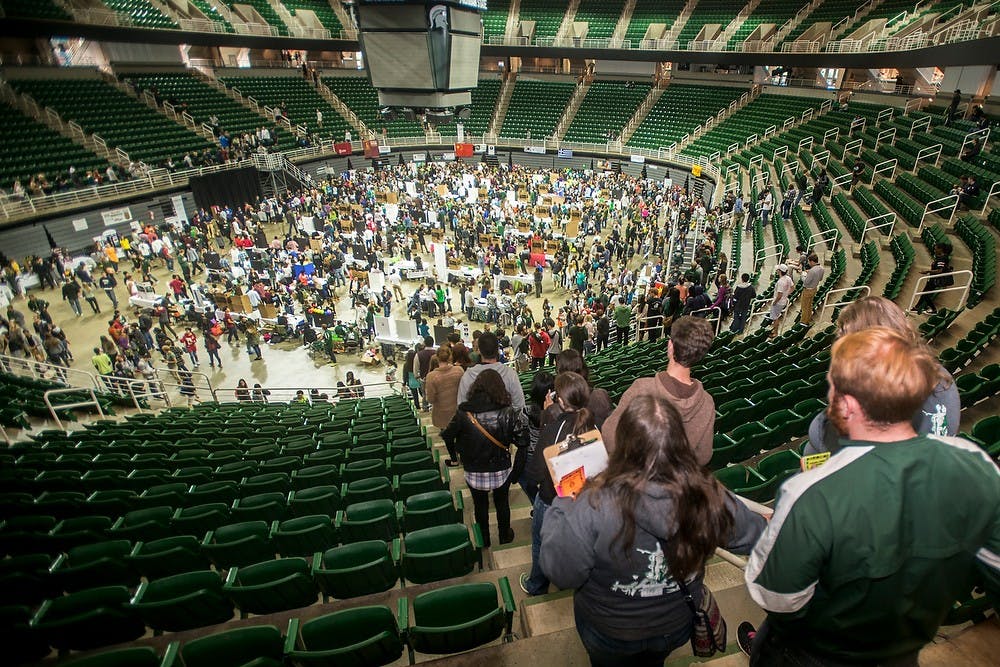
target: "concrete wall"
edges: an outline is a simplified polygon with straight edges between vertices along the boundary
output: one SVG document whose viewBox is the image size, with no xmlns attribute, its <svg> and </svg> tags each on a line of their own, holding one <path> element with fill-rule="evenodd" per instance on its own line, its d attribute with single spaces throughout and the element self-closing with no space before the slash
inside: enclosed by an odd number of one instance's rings
<svg viewBox="0 0 1000 667">
<path fill-rule="evenodd" d="M 66 248 L 74 255 L 89 250 L 95 238 L 110 229 L 123 233 L 130 233 L 128 222 L 110 226 L 105 225 L 101 212 L 128 207 L 133 220 L 144 221 L 148 219 L 148 212 L 152 211 L 158 223 L 163 221 L 164 217 L 173 215 L 171 197 L 181 193 L 184 198 L 185 208 L 189 216 L 196 210 L 190 191 L 179 193 L 175 191 L 148 198 L 117 203 L 53 217 L 43 221 L 0 231 L 0 248 L 8 257 L 21 259 L 30 254 L 47 255 L 50 251 L 45 231 L 49 232 L 58 246 Z M 86 229 L 78 231 L 74 228 L 74 220 L 86 219 Z"/>
</svg>

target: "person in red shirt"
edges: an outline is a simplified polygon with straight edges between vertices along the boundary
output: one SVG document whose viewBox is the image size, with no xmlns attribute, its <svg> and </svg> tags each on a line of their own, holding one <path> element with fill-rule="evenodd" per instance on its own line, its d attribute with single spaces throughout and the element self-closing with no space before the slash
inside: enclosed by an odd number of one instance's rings
<svg viewBox="0 0 1000 667">
<path fill-rule="evenodd" d="M 172 291 L 176 299 L 182 296 L 188 297 L 185 283 L 178 274 L 174 274 L 171 280 L 168 284 Z"/>
<path fill-rule="evenodd" d="M 191 327 L 187 327 L 184 333 L 181 335 L 180 340 L 185 350 L 188 354 L 194 367 L 199 367 L 199 362 L 197 354 L 197 338 Z"/>
<path fill-rule="evenodd" d="M 532 333 L 528 335 L 529 348 L 529 352 L 531 359 L 531 370 L 540 369 L 544 366 L 546 356 L 551 340 L 549 335 L 541 326 L 541 322 L 535 322 L 535 329 Z"/>
</svg>

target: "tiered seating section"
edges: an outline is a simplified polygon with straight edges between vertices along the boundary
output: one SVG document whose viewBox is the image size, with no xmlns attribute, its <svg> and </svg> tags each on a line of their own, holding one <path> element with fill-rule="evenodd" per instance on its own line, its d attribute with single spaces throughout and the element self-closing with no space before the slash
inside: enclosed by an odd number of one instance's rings
<svg viewBox="0 0 1000 667">
<path fill-rule="evenodd" d="M 231 23 L 220 14 L 216 6 L 211 4 L 205 0 L 191 0 L 192 4 L 196 6 L 207 18 L 220 25 L 228 33 L 234 33 L 235 30 Z"/>
<path fill-rule="evenodd" d="M 14 18 L 25 18 L 72 21 L 73 17 L 61 7 L 50 0 L 3 0 L 0 4 L 6 16 Z"/>
<path fill-rule="evenodd" d="M 488 10 L 483 14 L 484 35 L 487 39 L 492 36 L 504 36 L 510 8 L 510 0 L 496 0 L 487 3 Z"/>
<path fill-rule="evenodd" d="M 481 137 L 488 129 L 497 105 L 501 83 L 500 79 L 480 79 L 477 88 L 472 91 L 472 115 L 470 119 L 463 121 L 466 134 Z M 457 133 L 456 124 L 452 123 L 438 128 L 443 135 L 452 136 Z"/>
<path fill-rule="evenodd" d="M 69 167 L 73 166 L 81 177 L 87 170 L 99 170 L 102 176 L 108 165 L 107 161 L 20 112 L 4 104 L 0 104 L 0 123 L 4 127 L 5 139 L 0 145 L 0 187 L 9 192 L 16 179 L 26 188 L 31 178 L 43 173 L 52 185 L 62 178 L 68 178 Z"/>
<path fill-rule="evenodd" d="M 789 43 L 794 41 L 814 23 L 827 22 L 833 25 L 837 23 L 846 16 L 852 15 L 858 8 L 858 3 L 854 0 L 825 0 L 822 4 L 812 11 L 806 19 L 790 32 L 783 43 Z"/>
<path fill-rule="evenodd" d="M 255 9 L 266 22 L 277 30 L 279 35 L 286 36 L 289 34 L 287 27 L 267 0 L 222 0 L 225 4 L 231 8 L 236 4 L 244 4 L 249 5 Z"/>
<path fill-rule="evenodd" d="M 547 0 L 521 0 L 519 14 L 519 21 L 535 20 L 535 38 L 551 38 L 556 36 L 566 13 L 568 2 Z"/>
<path fill-rule="evenodd" d="M 707 24 L 719 24 L 723 30 L 734 19 L 744 3 L 739 1 L 734 3 L 730 0 L 700 0 L 694 8 L 687 22 L 681 30 L 678 36 L 678 48 L 686 49 L 689 42 L 695 39 L 703 26 Z"/>
<path fill-rule="evenodd" d="M 676 17 L 686 4 L 685 0 L 637 0 L 626 32 L 625 39 L 629 40 L 634 48 L 638 46 L 638 42 L 645 38 L 649 25 L 653 23 L 663 23 L 668 31 Z"/>
<path fill-rule="evenodd" d="M 127 76 L 140 90 L 154 90 L 165 100 L 174 104 L 178 103 L 200 123 L 208 123 L 213 114 L 219 119 L 220 129 L 235 137 L 246 132 L 253 133 L 262 126 L 270 127 L 273 123 L 273 119 L 266 119 L 189 73 L 185 72 Z M 289 132 L 278 135 L 278 150 L 286 150 L 294 148 L 294 139 Z"/>
<path fill-rule="evenodd" d="M 677 141 L 723 109 L 748 91 L 740 88 L 700 86 L 679 84 L 670 84 L 629 140 L 628 144 L 652 149 L 667 146 Z"/>
<path fill-rule="evenodd" d="M 552 134 L 574 91 L 574 84 L 570 83 L 517 79 L 500 134 L 501 136 L 513 138 L 525 138 L 529 130 L 533 139 L 540 140 Z"/>
<path fill-rule="evenodd" d="M 214 147 L 205 139 L 153 110 L 126 94 L 101 80 L 91 79 L 56 80 L 52 79 L 20 79 L 10 82 L 16 91 L 31 95 L 41 106 L 54 108 L 64 120 L 77 122 L 85 131 L 99 134 L 110 147 L 117 147 L 127 152 L 133 161 L 142 161 L 152 166 L 159 166 L 169 158 L 179 163 L 186 153 L 199 154 Z"/>
<path fill-rule="evenodd" d="M 135 25 L 139 27 L 158 29 L 179 29 L 178 24 L 171 18 L 162 13 L 158 8 L 145 0 L 103 0 L 109 8 L 126 17 Z"/>
<path fill-rule="evenodd" d="M 796 14 L 803 4 L 797 0 L 770 0 L 760 4 L 736 31 L 728 42 L 728 48 L 732 49 L 746 40 L 757 27 L 762 24 L 774 24 L 777 31 L 785 22 Z"/>
<path fill-rule="evenodd" d="M 715 151 L 725 152 L 732 143 L 740 143 L 753 134 L 761 135 L 769 126 L 776 125 L 780 127 L 783 121 L 789 117 L 799 118 L 804 111 L 818 107 L 819 101 L 814 98 L 800 98 L 782 95 L 762 94 L 728 118 L 694 141 L 682 150 L 682 154 L 694 157 L 711 155 Z"/>
<path fill-rule="evenodd" d="M 226 622 L 238 607 L 241 617 L 309 607 L 320 598 L 348 599 L 385 591 L 401 583 L 424 584 L 462 576 L 482 568 L 482 536 L 464 525 L 460 493 L 453 497 L 423 428 L 407 399 L 400 398 L 345 400 L 335 404 L 216 404 L 135 416 L 124 422 L 98 421 L 77 432 L 42 432 L 31 441 L 8 448 L 0 457 L 3 492 L 0 550 L 6 558 L 0 568 L 7 604 L 18 606 L 3 619 L 5 637 L 17 639 L 17 648 L 33 647 L 29 660 L 41 658 L 50 650 L 85 650 L 136 639 L 147 630 L 175 632 Z M 434 589 L 414 599 L 415 622 L 428 627 L 454 625 L 452 643 L 408 631 L 409 650 L 430 653 L 455 653 L 510 633 L 514 602 L 506 580 L 501 580 L 502 604 L 492 584 L 486 584 L 498 614 L 477 623 L 486 594 L 483 583 Z M 310 640 L 304 624 L 299 649 L 358 648 L 359 636 Z M 474 633 L 434 611 L 444 601 L 470 603 L 463 620 L 477 629 Z M 400 626 L 406 628 L 407 599 L 402 598 Z M 186 660 L 196 641 L 180 649 Z"/>
<path fill-rule="evenodd" d="M 587 39 L 610 39 L 621 16 L 624 5 L 624 0 L 581 0 L 575 19 L 576 22 L 584 22 L 588 23 Z"/>
<path fill-rule="evenodd" d="M 323 80 L 333 93 L 349 106 L 362 120 L 368 127 L 376 130 L 384 126 L 391 137 L 404 137 L 423 136 L 424 130 L 418 122 L 405 120 L 400 118 L 392 122 L 387 122 L 380 118 L 378 111 L 379 107 L 377 93 L 366 77 L 324 77 Z"/>
<path fill-rule="evenodd" d="M 320 136 L 342 138 L 345 131 L 350 127 L 346 120 L 308 83 L 300 77 L 233 77 L 220 79 L 226 86 L 240 90 L 243 95 L 254 97 L 259 103 L 272 107 L 286 104 L 290 121 L 294 125 L 303 124 Z M 321 110 L 323 115 L 323 128 L 318 128 L 316 122 L 316 109 Z"/>
<path fill-rule="evenodd" d="M 597 143 L 605 143 L 608 139 L 607 132 L 611 130 L 617 138 L 622 128 L 634 114 L 637 108 L 647 96 L 651 88 L 650 84 L 633 84 L 628 87 L 622 81 L 595 81 L 591 85 L 584 99 L 564 137 L 566 141 Z"/>
<path fill-rule="evenodd" d="M 294 16 L 299 9 L 309 10 L 315 13 L 317 18 L 323 26 L 330 31 L 332 37 L 337 38 L 339 37 L 343 27 L 336 13 L 327 0 L 281 0 L 281 3 L 288 8 L 289 12 Z"/>
</svg>

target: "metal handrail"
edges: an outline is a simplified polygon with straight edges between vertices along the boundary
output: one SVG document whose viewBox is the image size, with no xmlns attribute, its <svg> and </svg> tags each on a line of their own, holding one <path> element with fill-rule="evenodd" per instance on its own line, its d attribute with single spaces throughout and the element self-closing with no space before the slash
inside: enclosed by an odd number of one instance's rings
<svg viewBox="0 0 1000 667">
<path fill-rule="evenodd" d="M 54 389 L 47 390 L 43 395 L 43 399 L 48 409 L 53 420 L 57 425 L 60 430 L 65 430 L 61 421 L 58 416 L 56 408 L 61 410 L 95 406 L 101 419 L 105 417 L 103 410 L 93 388 L 84 388 L 66 387 L 68 388 Z M 51 399 L 52 396 L 78 392 L 83 391 L 89 392 L 90 400 L 53 406 Z"/>
<path fill-rule="evenodd" d="M 862 285 L 843 288 L 833 289 L 827 292 L 824 298 L 823 304 L 820 310 L 819 320 L 823 317 L 828 308 L 834 308 L 848 304 L 853 302 L 860 298 L 870 296 L 871 292 L 871 288 L 867 285 Z M 835 294 L 844 294 L 860 290 L 861 294 L 852 299 L 846 299 L 830 303 L 831 297 Z"/>
<path fill-rule="evenodd" d="M 906 311 L 908 312 L 913 309 L 919 297 L 929 294 L 937 294 L 947 292 L 958 291 L 962 292 L 957 306 L 954 310 L 960 310 L 965 306 L 974 276 L 972 270 L 960 270 L 950 272 L 930 275 L 920 276 L 912 294 Z M 948 277 L 949 276 L 953 277 L 955 283 L 959 277 L 966 277 L 967 281 L 961 285 L 954 285 L 945 287 L 922 290 L 920 288 L 927 283 L 930 279 Z"/>
</svg>

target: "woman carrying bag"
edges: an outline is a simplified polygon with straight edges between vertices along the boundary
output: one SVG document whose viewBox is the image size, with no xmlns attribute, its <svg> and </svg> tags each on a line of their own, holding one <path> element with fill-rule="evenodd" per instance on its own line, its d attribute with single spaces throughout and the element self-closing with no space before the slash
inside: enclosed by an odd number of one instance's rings
<svg viewBox="0 0 1000 667">
<path fill-rule="evenodd" d="M 528 427 L 523 411 L 512 408 L 510 396 L 500 375 L 495 370 L 487 369 L 480 373 L 470 388 L 467 400 L 459 405 L 456 414 L 442 434 L 443 439 L 455 442 L 464 468 L 465 480 L 473 497 L 475 519 L 481 530 L 485 547 L 492 545 L 489 530 L 489 496 L 492 491 L 498 526 L 499 543 L 504 544 L 513 541 L 514 535 L 510 525 L 509 487 L 512 482 L 516 482 L 523 470 L 528 441 Z M 515 451 L 523 448 L 525 453 L 515 458 Z"/>
<path fill-rule="evenodd" d="M 616 430 L 616 445 L 605 472 L 589 480 L 577 498 L 557 498 L 544 517 L 540 558 L 541 569 L 556 587 L 575 589 L 574 606 L 577 629 L 593 665 L 661 666 L 667 655 L 690 640 L 699 651 L 705 635 L 696 633 L 695 610 L 709 609 L 709 640 L 719 641 L 712 630 L 722 630 L 722 620 L 703 582 L 705 564 L 719 545 L 737 553 L 749 553 L 766 524 L 764 518 L 750 511 L 723 488 L 709 470 L 699 465 L 685 436 L 681 419 L 675 408 L 663 398 L 645 397 L 634 400 L 625 411 Z"/>
</svg>

